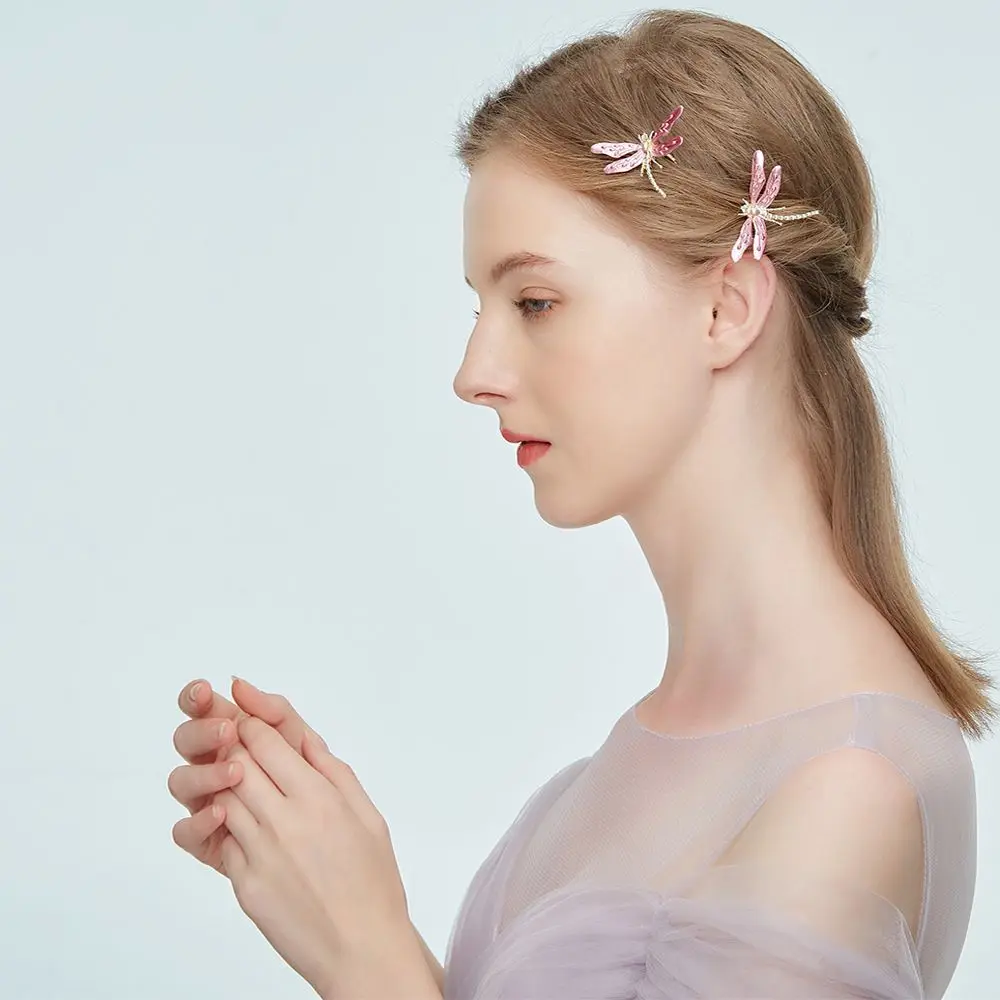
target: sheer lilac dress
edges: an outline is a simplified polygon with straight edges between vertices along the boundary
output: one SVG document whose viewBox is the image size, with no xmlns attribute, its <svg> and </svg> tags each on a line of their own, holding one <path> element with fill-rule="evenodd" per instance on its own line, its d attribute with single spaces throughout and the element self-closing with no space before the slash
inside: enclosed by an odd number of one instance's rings
<svg viewBox="0 0 1000 1000">
<path fill-rule="evenodd" d="M 684 998 L 867 998 L 871 1000 L 935 1000 L 944 994 L 963 948 L 972 904 L 976 870 L 976 797 L 972 761 L 958 721 L 923 704 L 885 691 L 853 694 L 723 733 L 689 737 L 658 734 L 641 725 L 633 705 L 620 717 L 597 752 L 569 764 L 536 789 L 474 875 L 450 933 L 445 960 L 444 1000 L 680 1000 Z M 712 865 L 780 781 L 803 762 L 840 747 L 859 747 L 881 755 L 906 778 L 919 800 L 924 839 L 924 878 L 917 934 L 889 899 L 844 880 L 818 888 L 756 864 Z M 817 913 L 839 912 L 836 934 L 827 932 Z"/>
</svg>

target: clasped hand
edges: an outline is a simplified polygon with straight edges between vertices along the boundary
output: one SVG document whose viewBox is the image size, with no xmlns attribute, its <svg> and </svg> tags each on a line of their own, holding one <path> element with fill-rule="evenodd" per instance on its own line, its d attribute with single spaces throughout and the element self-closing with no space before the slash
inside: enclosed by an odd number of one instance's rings
<svg viewBox="0 0 1000 1000">
<path fill-rule="evenodd" d="M 176 824 L 173 837 L 179 845 L 229 877 L 240 906 L 285 960 L 323 996 L 335 995 L 344 966 L 382 959 L 378 952 L 407 937 L 410 926 L 405 895 L 387 825 L 348 764 L 331 754 L 321 739 L 295 715 L 283 698 L 265 695 L 244 681 L 234 682 L 233 694 L 240 708 L 213 694 L 199 709 L 197 699 L 210 691 L 206 682 L 193 700 L 187 690 L 181 694 L 181 707 L 196 718 L 179 726 L 174 741 L 178 751 L 192 764 L 175 769 L 168 782 L 172 795 L 188 807 L 192 815 Z M 229 719 L 198 719 L 214 709 Z"/>
</svg>

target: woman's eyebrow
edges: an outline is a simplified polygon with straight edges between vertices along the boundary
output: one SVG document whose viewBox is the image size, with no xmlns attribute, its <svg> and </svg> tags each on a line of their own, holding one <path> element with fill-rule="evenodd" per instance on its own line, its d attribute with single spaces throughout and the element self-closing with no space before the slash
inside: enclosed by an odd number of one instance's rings
<svg viewBox="0 0 1000 1000">
<path fill-rule="evenodd" d="M 495 284 L 505 275 L 515 270 L 531 268 L 537 268 L 560 264 L 559 260 L 534 252 L 525 250 L 511 253 L 500 260 L 490 269 L 490 284 Z M 469 287 L 473 287 L 467 275 L 464 280 Z"/>
</svg>

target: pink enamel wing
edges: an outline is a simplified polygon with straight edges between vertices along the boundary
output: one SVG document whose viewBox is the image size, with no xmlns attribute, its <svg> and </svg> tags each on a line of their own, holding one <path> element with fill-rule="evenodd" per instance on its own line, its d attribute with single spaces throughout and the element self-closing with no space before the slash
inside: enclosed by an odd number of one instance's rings
<svg viewBox="0 0 1000 1000">
<path fill-rule="evenodd" d="M 749 201 L 744 201 L 739 212 L 747 216 L 731 252 L 732 261 L 739 261 L 753 239 L 753 258 L 759 260 L 763 255 L 767 238 L 766 221 L 780 225 L 787 221 L 805 218 L 819 214 L 818 210 L 795 214 L 777 214 L 769 208 L 779 192 L 782 166 L 776 165 L 772 168 L 765 187 L 764 154 L 760 149 L 753 153 L 749 191 Z"/>
<path fill-rule="evenodd" d="M 650 168 L 652 163 L 661 168 L 655 157 L 664 156 L 672 160 L 671 151 L 682 145 L 683 137 L 674 135 L 668 139 L 664 138 L 683 112 L 683 106 L 677 106 L 655 131 L 650 134 L 644 133 L 638 137 L 639 142 L 597 142 L 590 147 L 591 152 L 616 158 L 615 162 L 607 164 L 603 169 L 606 174 L 626 172 L 641 164 L 641 173 L 646 173 L 653 187 L 665 198 L 666 196 L 656 183 Z"/>
</svg>

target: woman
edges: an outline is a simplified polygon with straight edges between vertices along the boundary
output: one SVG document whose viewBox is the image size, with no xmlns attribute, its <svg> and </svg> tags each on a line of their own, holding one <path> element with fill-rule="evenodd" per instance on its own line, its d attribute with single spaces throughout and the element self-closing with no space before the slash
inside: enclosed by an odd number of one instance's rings
<svg viewBox="0 0 1000 1000">
<path fill-rule="evenodd" d="M 470 176 L 465 212 L 466 278 L 482 304 L 454 387 L 461 399 L 496 410 L 504 437 L 516 442 L 542 518 L 559 527 L 591 525 L 620 514 L 634 531 L 664 598 L 670 647 L 661 683 L 621 715 L 596 753 L 568 765 L 536 791 L 475 876 L 456 920 L 443 970 L 408 925 L 383 832 L 381 860 L 365 871 L 390 887 L 379 893 L 384 934 L 371 917 L 338 953 L 342 969 L 391 965 L 397 994 L 459 998 L 644 997 L 941 997 L 956 967 L 966 932 L 975 882 L 975 787 L 965 737 L 985 736 L 997 714 L 980 656 L 960 652 L 933 626 L 906 567 L 886 437 L 856 341 L 869 331 L 865 288 L 874 252 L 875 203 L 868 169 L 847 120 L 822 85 L 779 44 L 749 27 L 702 13 L 655 10 L 641 15 L 621 34 L 606 32 L 567 45 L 484 101 L 461 130 L 458 153 Z M 241 764 L 232 780 L 215 764 L 209 724 L 236 711 L 205 687 L 174 740 L 191 765 L 175 772 L 174 793 L 193 812 L 174 831 L 180 845 L 234 876 L 241 802 L 260 761 L 250 742 L 276 741 L 299 769 L 317 768 L 369 823 L 375 809 L 284 703 L 237 684 L 233 697 L 252 718 L 224 738 Z M 281 905 L 275 889 L 250 914 L 280 943 L 309 922 Z M 323 995 L 347 995 L 348 972 L 311 977 Z"/>
</svg>

